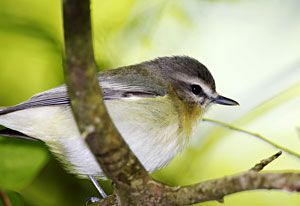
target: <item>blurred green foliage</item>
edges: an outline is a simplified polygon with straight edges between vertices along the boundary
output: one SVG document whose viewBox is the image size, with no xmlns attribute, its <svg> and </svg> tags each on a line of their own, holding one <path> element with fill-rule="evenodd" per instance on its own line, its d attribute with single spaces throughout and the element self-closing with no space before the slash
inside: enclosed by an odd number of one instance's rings
<svg viewBox="0 0 300 206">
<path fill-rule="evenodd" d="M 299 140 L 300 112 L 299 86 L 300 78 L 300 46 L 298 38 L 300 34 L 300 15 L 297 9 L 300 5 L 298 1 L 289 0 L 285 1 L 207 0 L 176 1 L 162 0 L 147 1 L 119 0 L 102 1 L 94 0 L 92 6 L 94 45 L 97 63 L 102 70 L 167 55 L 189 55 L 198 59 L 209 67 L 216 79 L 218 91 L 239 100 L 241 104 L 241 108 L 212 108 L 207 116 L 226 121 L 232 121 L 237 125 L 262 133 L 279 143 L 297 151 L 300 147 Z M 0 0 L 0 106 L 6 106 L 16 104 L 35 94 L 63 83 L 62 62 L 62 36 L 61 2 L 57 0 Z M 12 139 L 0 138 L 0 188 L 5 190 L 12 201 L 13 205 L 83 205 L 88 197 L 98 196 L 92 184 L 87 180 L 81 180 L 65 172 L 61 166 L 49 152 L 43 143 Z M 258 161 L 276 152 L 276 150 L 254 138 L 206 124 L 201 124 L 190 147 L 177 156 L 169 166 L 155 173 L 154 177 L 171 185 L 184 185 L 231 174 L 248 169 Z M 300 195 L 281 192 L 259 191 L 233 195 L 225 198 L 225 205 L 235 206 L 242 205 L 300 205 Z M 300 169 L 300 160 L 284 155 L 267 167 L 272 170 L 287 169 Z M 102 183 L 106 191 L 111 191 L 111 183 L 106 181 Z M 201 205 L 218 205 L 218 203 L 210 202 Z"/>
<path fill-rule="evenodd" d="M 1 176 L 0 180 L 0 184 L 2 188 L 16 190 L 20 189 L 32 182 L 36 176 L 38 171 L 44 166 L 47 159 L 47 154 L 44 147 L 40 144 L 36 142 L 32 142 L 24 140 L 14 140 L 2 139 L 1 142 L 0 156 L 6 158 L 1 158 L 0 171 Z"/>
</svg>

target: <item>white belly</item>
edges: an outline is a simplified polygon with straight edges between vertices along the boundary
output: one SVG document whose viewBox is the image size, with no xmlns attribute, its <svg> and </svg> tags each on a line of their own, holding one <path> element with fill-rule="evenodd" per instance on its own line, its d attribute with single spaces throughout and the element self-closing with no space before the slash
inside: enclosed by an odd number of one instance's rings
<svg viewBox="0 0 300 206">
<path fill-rule="evenodd" d="M 131 99 L 119 101 L 111 100 L 105 102 L 109 112 L 116 126 L 130 147 L 145 167 L 150 172 L 167 164 L 184 146 L 188 138 L 179 130 L 178 116 L 170 100 L 166 97 L 144 100 Z M 0 116 L 0 124 L 6 127 L 16 130 L 33 137 L 43 140 L 64 164 L 69 171 L 81 176 L 92 175 L 99 177 L 104 176 L 94 157 L 81 137 L 77 128 L 69 107 L 65 106 L 52 106 L 50 107 L 41 107 L 23 110 Z"/>
</svg>

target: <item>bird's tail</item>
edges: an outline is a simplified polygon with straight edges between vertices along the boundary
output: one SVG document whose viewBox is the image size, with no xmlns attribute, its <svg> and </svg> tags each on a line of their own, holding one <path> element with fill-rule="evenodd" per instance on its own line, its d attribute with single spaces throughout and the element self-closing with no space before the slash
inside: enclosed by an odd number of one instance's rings
<svg viewBox="0 0 300 206">
<path fill-rule="evenodd" d="M 0 136 L 7 137 L 18 138 L 22 139 L 33 140 L 37 141 L 38 139 L 28 136 L 20 132 L 13 130 L 12 130 L 8 128 L 3 128 L 5 129 L 0 129 Z"/>
<path fill-rule="evenodd" d="M 20 132 L 7 128 L 3 127 L 4 128 L 0 128 L 0 132 L 0 136 L 10 137 L 17 138 L 33 140 L 37 140 L 37 139 L 30 137 Z M 3 118 L 6 113 L 7 112 L 2 112 L 7 108 L 5 107 L 0 107 L 0 126 L 0 127 L 4 126 L 1 124 L 2 123 L 1 120 L 5 120 Z M 1 117 L 2 115 L 2 119 Z"/>
<path fill-rule="evenodd" d="M 0 120 L 1 118 L 1 116 L 3 112 L 5 109 L 5 107 L 0 107 Z M 1 125 L 1 121 L 0 122 L 0 127 Z"/>
<path fill-rule="evenodd" d="M 5 107 L 0 107 L 0 117 L 2 112 L 3 114 L 3 111 L 7 108 Z"/>
</svg>

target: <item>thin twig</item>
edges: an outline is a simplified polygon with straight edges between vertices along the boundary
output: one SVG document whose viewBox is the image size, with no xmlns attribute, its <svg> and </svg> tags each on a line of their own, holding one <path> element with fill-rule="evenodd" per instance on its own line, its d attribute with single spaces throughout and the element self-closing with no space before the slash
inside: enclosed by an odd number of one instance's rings
<svg viewBox="0 0 300 206">
<path fill-rule="evenodd" d="M 249 170 L 254 171 L 258 172 L 264 169 L 264 167 L 265 167 L 280 156 L 283 153 L 280 151 L 270 157 L 266 159 L 261 160 L 261 162 L 256 164 L 256 165 Z"/>
<path fill-rule="evenodd" d="M 282 146 L 278 144 L 273 142 L 266 137 L 260 134 L 247 130 L 243 129 L 228 123 L 212 119 L 208 118 L 203 118 L 203 120 L 201 121 L 208 122 L 209 122 L 226 128 L 240 132 L 257 138 L 265 142 L 274 147 L 287 153 L 298 158 L 300 158 L 300 154 L 294 151 Z"/>
<path fill-rule="evenodd" d="M 11 202 L 9 198 L 3 190 L 0 190 L 0 200 L 2 201 L 3 205 L 4 206 L 11 206 Z"/>
</svg>

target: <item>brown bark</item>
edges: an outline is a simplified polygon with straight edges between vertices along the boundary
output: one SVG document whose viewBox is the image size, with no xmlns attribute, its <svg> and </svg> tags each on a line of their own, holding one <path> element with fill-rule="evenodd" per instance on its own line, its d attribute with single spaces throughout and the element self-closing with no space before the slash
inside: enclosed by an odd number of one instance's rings
<svg viewBox="0 0 300 206">
<path fill-rule="evenodd" d="M 0 189 L 0 204 L 2 201 L 3 206 L 11 206 L 11 202 L 9 198 L 4 191 Z"/>
<path fill-rule="evenodd" d="M 113 181 L 118 192 L 123 194 L 119 197 L 130 197 L 129 190 L 139 190 L 151 179 L 149 175 L 142 165 L 129 148 L 116 129 L 109 116 L 104 105 L 101 90 L 98 84 L 95 61 L 93 51 L 91 30 L 90 11 L 90 0 L 65 0 L 63 4 L 64 33 L 65 45 L 65 50 L 64 67 L 66 83 L 71 101 L 71 105 L 78 127 L 105 174 L 109 178 Z"/>
</svg>

